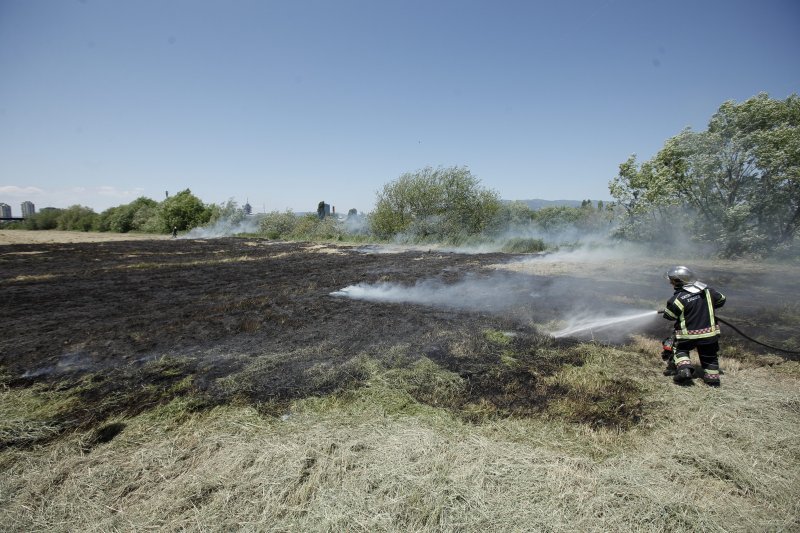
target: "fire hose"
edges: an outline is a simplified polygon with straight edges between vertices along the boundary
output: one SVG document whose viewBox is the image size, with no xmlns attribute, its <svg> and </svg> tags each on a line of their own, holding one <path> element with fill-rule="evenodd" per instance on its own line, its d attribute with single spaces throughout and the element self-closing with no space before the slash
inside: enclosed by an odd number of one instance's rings
<svg viewBox="0 0 800 533">
<path fill-rule="evenodd" d="M 770 345 L 759 341 L 749 336 L 743 332 L 735 326 L 726 320 L 718 316 L 717 315 L 716 320 L 726 325 L 732 329 L 741 336 L 746 339 L 756 344 L 778 351 L 789 354 L 800 355 L 800 351 L 794 350 L 789 350 Z"/>
</svg>

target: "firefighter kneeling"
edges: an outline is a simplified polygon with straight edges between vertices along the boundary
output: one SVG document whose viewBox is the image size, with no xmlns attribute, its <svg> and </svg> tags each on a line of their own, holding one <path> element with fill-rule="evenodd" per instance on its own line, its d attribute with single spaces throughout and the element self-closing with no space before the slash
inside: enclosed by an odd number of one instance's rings
<svg viewBox="0 0 800 533">
<path fill-rule="evenodd" d="M 705 383 L 712 386 L 720 386 L 720 376 L 718 356 L 720 331 L 715 317 L 714 310 L 723 306 L 726 299 L 724 295 L 703 283 L 696 280 L 692 271 L 684 266 L 677 266 L 670 269 L 665 276 L 674 287 L 674 294 L 668 301 L 663 313 L 664 318 L 675 321 L 673 338 L 664 340 L 662 357 L 667 361 L 666 375 L 673 375 L 676 382 L 685 383 L 692 379 L 695 372 L 688 353 L 693 349 L 697 348 L 703 372 L 702 378 Z"/>
</svg>

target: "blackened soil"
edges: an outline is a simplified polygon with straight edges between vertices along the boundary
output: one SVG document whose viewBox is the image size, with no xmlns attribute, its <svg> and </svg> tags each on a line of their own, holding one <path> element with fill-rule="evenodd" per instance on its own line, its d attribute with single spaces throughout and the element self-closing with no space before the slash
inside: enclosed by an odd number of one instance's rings
<svg viewBox="0 0 800 533">
<path fill-rule="evenodd" d="M 214 240 L 143 241 L 75 244 L 15 245 L 0 248 L 2 304 L 0 308 L 2 365 L 14 378 L 41 377 L 72 370 L 91 371 L 110 369 L 167 355 L 179 356 L 210 352 L 256 355 L 291 352 L 312 346 L 324 347 L 327 352 L 354 353 L 379 346 L 413 341 L 438 328 L 481 327 L 485 322 L 480 312 L 460 314 L 440 309 L 404 304 L 380 304 L 333 297 L 329 294 L 353 283 L 387 281 L 411 285 L 419 279 L 450 279 L 501 259 L 497 254 L 466 255 L 414 252 L 395 254 L 367 254 L 351 248 L 321 248 L 315 245 L 229 238 Z"/>
<path fill-rule="evenodd" d="M 418 357 L 424 356 L 422 349 L 445 336 L 475 334 L 488 327 L 505 327 L 508 320 L 476 311 L 457 313 L 447 309 L 405 304 L 380 304 L 334 297 L 329 294 L 352 284 L 388 281 L 410 286 L 420 279 L 438 279 L 447 284 L 502 258 L 499 254 L 465 255 L 419 251 L 391 254 L 374 254 L 347 247 L 230 238 L 213 240 L 162 240 L 72 244 L 11 245 L 0 248 L 0 289 L 2 293 L 0 355 L 3 384 L 14 387 L 45 386 L 79 398 L 71 411 L 57 414 L 52 422 L 59 427 L 93 427 L 112 416 L 134 414 L 189 392 L 202 406 L 240 398 L 280 410 L 292 399 L 334 392 L 359 385 L 367 375 L 356 360 L 360 353 L 379 358 L 394 345 L 403 344 Z M 5 442 L 0 445 L 23 445 L 29 442 Z"/>
</svg>

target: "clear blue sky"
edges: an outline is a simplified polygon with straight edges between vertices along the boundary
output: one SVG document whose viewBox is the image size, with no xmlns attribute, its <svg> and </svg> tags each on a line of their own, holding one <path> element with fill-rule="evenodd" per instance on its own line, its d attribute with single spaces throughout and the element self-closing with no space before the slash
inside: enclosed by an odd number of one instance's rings
<svg viewBox="0 0 800 533">
<path fill-rule="evenodd" d="M 800 90 L 800 3 L 796 0 L 426 1 L 63 0 L 0 0 L 0 199 L 19 214 L 19 203 L 30 199 L 38 207 L 83 204 L 98 211 L 146 196 L 155 199 L 189 188 L 206 203 L 249 200 L 255 210 L 313 211 L 321 199 L 343 210 L 371 211 L 378 189 L 403 174 L 428 166 L 467 166 L 482 183 L 505 199 L 609 199 L 607 184 L 631 152 L 646 160 L 686 125 L 701 131 L 722 101 L 743 100 L 763 91 L 780 100 Z"/>
</svg>

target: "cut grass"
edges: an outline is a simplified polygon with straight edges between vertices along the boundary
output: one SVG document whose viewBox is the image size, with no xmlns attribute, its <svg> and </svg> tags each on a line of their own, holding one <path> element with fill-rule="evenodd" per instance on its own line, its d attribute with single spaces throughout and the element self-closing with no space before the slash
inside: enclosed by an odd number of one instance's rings
<svg viewBox="0 0 800 533">
<path fill-rule="evenodd" d="M 501 415 L 491 398 L 464 404 L 473 382 L 429 358 L 414 358 L 407 347 L 394 347 L 381 359 L 359 356 L 351 363 L 363 373 L 360 386 L 285 401 L 281 410 L 270 413 L 247 402 L 232 402 L 198 411 L 193 397 L 181 397 L 133 415 L 106 419 L 102 424 L 63 435 L 61 439 L 30 449 L 9 448 L 0 453 L 0 529 L 11 531 L 83 529 L 93 531 L 160 529 L 169 530 L 436 531 L 515 530 L 580 531 L 734 531 L 795 530 L 800 524 L 800 451 L 796 446 L 800 430 L 798 374 L 778 371 L 790 363 L 762 366 L 723 357 L 723 388 L 679 387 L 660 374 L 659 342 L 640 338 L 624 350 L 584 343 L 564 348 L 529 345 L 515 337 L 509 344 L 489 332 L 476 334 L 453 359 L 469 359 L 469 348 L 484 345 L 489 350 L 511 350 L 523 368 L 536 356 L 580 363 L 549 367 L 540 380 L 563 391 L 534 416 Z M 70 389 L 32 399 L 41 390 L 5 389 L 2 406 L 9 412 L 47 414 L 44 405 L 66 399 Z M 593 423 L 630 399 L 646 399 L 638 419 L 625 426 Z M 242 375 L 253 379 L 274 367 L 245 366 Z M 325 387 L 333 375 L 328 367 L 315 369 Z M 463 409 L 487 410 L 487 416 L 472 418 L 463 416 Z M 162 360 L 161 371 L 174 374 L 175 365 Z M 509 377 L 503 364 L 493 377 Z M 185 388 L 192 384 L 176 381 L 170 385 Z"/>
</svg>

